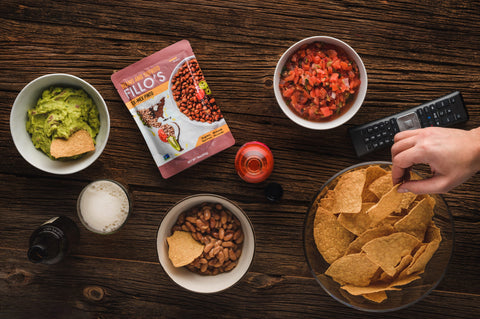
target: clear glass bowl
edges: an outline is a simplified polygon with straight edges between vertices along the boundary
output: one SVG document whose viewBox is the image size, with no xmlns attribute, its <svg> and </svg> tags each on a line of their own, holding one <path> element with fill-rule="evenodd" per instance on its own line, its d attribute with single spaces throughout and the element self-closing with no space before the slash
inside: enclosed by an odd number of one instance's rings
<svg viewBox="0 0 480 319">
<path fill-rule="evenodd" d="M 394 291 L 386 291 L 388 298 L 381 303 L 377 303 L 368 300 L 361 296 L 354 296 L 341 289 L 339 284 L 330 277 L 324 274 L 330 265 L 323 258 L 317 249 L 314 239 L 313 232 L 313 224 L 317 207 L 316 203 L 317 199 L 323 197 L 328 189 L 332 189 L 336 184 L 340 176 L 350 171 L 367 167 L 371 165 L 380 165 L 383 169 L 391 170 L 391 162 L 365 162 L 347 168 L 339 172 L 329 179 L 321 188 L 314 198 L 307 212 L 304 224 L 304 251 L 307 262 L 312 273 L 315 279 L 326 292 L 336 300 L 345 305 L 359 310 L 371 312 L 384 312 L 393 311 L 405 308 L 421 300 L 425 297 L 437 286 L 444 276 L 451 257 L 454 245 L 454 235 L 453 218 L 446 203 L 440 195 L 432 195 L 436 201 L 433 220 L 437 226 L 441 231 L 442 240 L 438 249 L 427 265 L 424 273 L 420 275 L 420 279 L 414 281 L 407 285 L 399 287 L 402 290 Z M 416 173 L 422 177 L 422 174 L 415 172 Z"/>
</svg>

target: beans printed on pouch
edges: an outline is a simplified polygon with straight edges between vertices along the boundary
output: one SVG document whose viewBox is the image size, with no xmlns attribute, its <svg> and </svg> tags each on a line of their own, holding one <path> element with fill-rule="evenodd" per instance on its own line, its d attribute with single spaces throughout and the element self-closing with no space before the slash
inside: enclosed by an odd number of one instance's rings
<svg viewBox="0 0 480 319">
<path fill-rule="evenodd" d="M 174 98 L 180 111 L 186 115 L 190 120 L 200 122 L 212 123 L 223 118 L 219 108 L 216 103 L 215 98 L 208 98 L 209 90 L 201 70 L 196 59 L 192 59 L 185 62 L 179 69 L 172 79 L 172 90 Z"/>
</svg>

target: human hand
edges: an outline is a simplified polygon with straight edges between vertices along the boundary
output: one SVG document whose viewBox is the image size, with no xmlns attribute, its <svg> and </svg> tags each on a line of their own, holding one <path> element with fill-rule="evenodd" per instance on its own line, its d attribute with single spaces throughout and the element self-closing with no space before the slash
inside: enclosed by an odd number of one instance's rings
<svg viewBox="0 0 480 319">
<path fill-rule="evenodd" d="M 398 192 L 411 192 L 419 194 L 432 193 L 444 193 L 464 182 L 475 173 L 480 170 L 480 128 L 468 131 L 457 129 L 434 127 L 404 131 L 395 135 L 393 145 L 391 149 L 392 157 L 392 179 L 394 184 L 405 182 L 399 187 Z M 429 164 L 433 176 L 424 180 L 412 181 L 404 181 L 404 177 L 413 164 Z"/>
</svg>

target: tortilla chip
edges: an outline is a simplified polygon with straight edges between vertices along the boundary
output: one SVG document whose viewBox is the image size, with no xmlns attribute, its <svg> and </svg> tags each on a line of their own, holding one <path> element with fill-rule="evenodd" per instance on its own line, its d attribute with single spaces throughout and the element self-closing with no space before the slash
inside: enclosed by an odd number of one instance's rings
<svg viewBox="0 0 480 319">
<path fill-rule="evenodd" d="M 335 188 L 335 201 L 333 209 L 334 213 L 360 213 L 362 206 L 362 193 L 366 178 L 366 174 L 364 169 L 360 169 L 362 170 L 357 170 L 347 173 L 340 178 Z"/>
<path fill-rule="evenodd" d="M 377 283 L 364 287 L 352 285 L 343 285 L 341 288 L 353 295 L 361 295 L 377 293 L 383 291 L 397 291 L 401 290 L 399 287 L 407 284 L 411 282 L 420 278 L 420 276 L 416 275 L 411 275 L 400 279 L 396 279 L 393 283 Z"/>
<path fill-rule="evenodd" d="M 397 191 L 399 184 L 395 186 L 379 200 L 379 202 L 368 210 L 367 214 L 371 216 L 372 220 L 371 226 L 376 226 L 379 222 L 393 213 L 400 213 L 402 209 L 408 208 L 411 202 L 415 199 L 416 196 L 417 195 L 409 192 L 405 193 L 400 193 Z"/>
<path fill-rule="evenodd" d="M 333 190 L 328 190 L 326 194 L 323 198 L 320 199 L 320 206 L 329 211 L 333 211 L 334 205 L 335 200 L 334 202 L 335 191 Z"/>
<path fill-rule="evenodd" d="M 392 228 L 394 224 L 404 217 L 405 216 L 394 215 L 390 215 L 392 216 L 389 216 L 380 221 L 375 227 L 376 228 L 386 226 L 392 226 Z"/>
<path fill-rule="evenodd" d="M 365 294 L 361 295 L 366 299 L 377 303 L 380 303 L 387 299 L 387 295 L 385 291 L 381 291 L 377 292 Z"/>
<path fill-rule="evenodd" d="M 387 171 L 379 166 L 374 165 L 376 166 L 369 166 L 366 170 L 366 179 L 363 190 L 362 197 L 363 202 L 377 202 L 380 197 L 370 191 L 369 187 L 373 182 L 382 176 L 388 173 Z"/>
<path fill-rule="evenodd" d="M 399 232 L 403 232 L 407 233 L 416 237 L 421 241 L 425 240 L 424 239 L 427 228 L 429 226 L 433 216 L 434 215 L 433 210 L 427 197 L 421 201 L 404 217 L 400 220 L 394 224 L 394 228 Z"/>
<path fill-rule="evenodd" d="M 401 290 L 398 288 L 392 287 L 390 284 L 386 283 L 382 283 L 378 284 L 373 284 L 369 286 L 363 287 L 356 286 L 352 285 L 343 285 L 341 288 L 353 295 L 362 295 L 374 293 L 382 291 L 395 290 Z"/>
<path fill-rule="evenodd" d="M 390 173 L 384 175 L 373 181 L 369 187 L 369 191 L 376 195 L 376 197 L 380 199 L 380 198 L 393 188 L 393 185 L 391 173 L 389 172 Z"/>
<path fill-rule="evenodd" d="M 94 140 L 86 130 L 79 130 L 72 134 L 69 139 L 65 139 L 57 138 L 52 141 L 50 148 L 50 153 L 55 159 L 61 158 L 65 158 L 83 154 L 95 150 Z"/>
<path fill-rule="evenodd" d="M 395 273 L 393 276 L 389 276 L 387 273 L 383 272 L 381 275 L 379 280 L 385 282 L 391 282 L 397 278 L 399 277 L 400 273 L 404 270 L 410 265 L 413 260 L 413 258 L 411 255 L 407 255 L 402 258 L 402 259 L 399 264 L 395 267 Z"/>
<path fill-rule="evenodd" d="M 432 220 L 426 231 L 424 242 L 429 243 L 433 241 L 438 240 L 439 242 L 442 240 L 440 227 L 439 229 L 433 221 Z"/>
<path fill-rule="evenodd" d="M 374 263 L 363 253 L 353 254 L 344 256 L 338 259 L 330 265 L 325 274 L 333 278 L 334 280 L 342 285 L 349 284 L 356 286 L 368 286 L 379 267 Z"/>
<path fill-rule="evenodd" d="M 421 201 L 425 199 L 428 199 L 428 203 L 429 203 L 432 209 L 434 209 L 436 204 L 436 200 L 431 196 L 429 195 L 424 194 L 420 195 L 417 195 L 417 196 L 413 202 L 410 205 L 408 209 L 409 210 L 410 210 L 414 207 Z"/>
<path fill-rule="evenodd" d="M 422 255 L 426 248 L 427 244 L 422 243 L 416 250 L 412 251 L 413 260 L 412 260 L 411 264 L 415 263 L 418 258 Z"/>
<path fill-rule="evenodd" d="M 407 275 L 415 274 L 419 273 L 423 273 L 428 263 L 433 256 L 433 255 L 439 247 L 440 241 L 436 240 L 434 240 L 426 245 L 426 246 L 422 253 L 419 253 L 418 257 L 412 262 L 408 268 L 406 268 L 404 274 Z"/>
<path fill-rule="evenodd" d="M 394 233 L 390 235 L 374 239 L 363 245 L 362 249 L 371 260 L 382 268 L 388 275 L 393 277 L 396 272 L 395 268 L 399 263 L 403 257 L 411 253 L 414 248 L 420 244 L 420 241 L 415 237 L 406 233 Z"/>
<path fill-rule="evenodd" d="M 176 231 L 169 237 L 167 237 L 168 247 L 169 245 L 168 254 L 170 259 L 175 267 L 181 267 L 189 264 L 202 254 L 204 247 L 204 245 L 195 240 L 192 236 L 190 232 L 180 231 Z"/>
<path fill-rule="evenodd" d="M 376 238 L 387 236 L 393 233 L 394 231 L 393 227 L 389 225 L 384 226 L 370 229 L 366 231 L 355 239 L 348 247 L 345 253 L 346 254 L 358 253 L 362 251 L 362 247 L 368 242 Z"/>
<path fill-rule="evenodd" d="M 317 210 L 314 223 L 314 237 L 317 248 L 325 260 L 330 264 L 339 258 L 344 255 L 345 251 L 351 242 L 353 241 L 354 235 L 342 226 L 337 220 L 336 216 L 327 211 L 320 206 Z"/>
<path fill-rule="evenodd" d="M 420 279 L 420 275 L 419 277 L 416 273 L 415 275 L 405 276 L 407 277 L 400 278 L 394 281 L 390 286 L 390 287 L 394 287 L 403 286 L 415 280 Z"/>
<path fill-rule="evenodd" d="M 339 223 L 343 225 L 349 231 L 358 236 L 360 235 L 368 229 L 371 223 L 371 219 L 369 215 L 365 212 L 376 203 L 363 203 L 362 206 L 361 212 L 357 214 L 348 214 L 344 213 L 339 215 L 338 218 Z"/>
</svg>

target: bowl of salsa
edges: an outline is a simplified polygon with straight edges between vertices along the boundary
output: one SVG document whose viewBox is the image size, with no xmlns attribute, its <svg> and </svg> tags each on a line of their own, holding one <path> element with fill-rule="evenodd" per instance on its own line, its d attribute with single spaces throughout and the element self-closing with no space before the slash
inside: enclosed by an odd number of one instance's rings
<svg viewBox="0 0 480 319">
<path fill-rule="evenodd" d="M 325 36 L 315 36 L 301 40 L 293 45 L 282 55 L 277 64 L 274 76 L 274 90 L 277 101 L 282 110 L 292 121 L 307 128 L 320 130 L 333 128 L 342 125 L 354 116 L 363 103 L 367 89 L 367 76 L 365 67 L 359 55 L 346 43 L 336 38 Z"/>
</svg>

